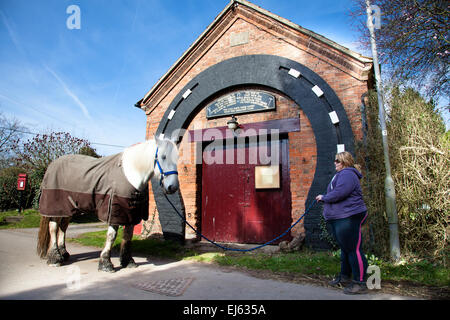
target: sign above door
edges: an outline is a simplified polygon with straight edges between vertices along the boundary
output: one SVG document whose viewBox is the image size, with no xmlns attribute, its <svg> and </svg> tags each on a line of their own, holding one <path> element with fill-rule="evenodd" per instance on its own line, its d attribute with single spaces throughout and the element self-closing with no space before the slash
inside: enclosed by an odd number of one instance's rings
<svg viewBox="0 0 450 320">
<path fill-rule="evenodd" d="M 276 108 L 274 96 L 266 92 L 254 90 L 244 90 L 242 91 L 238 91 L 224 96 L 214 101 L 214 102 L 207 106 L 206 111 L 206 115 L 207 119 L 240 114 L 274 110 Z"/>
</svg>

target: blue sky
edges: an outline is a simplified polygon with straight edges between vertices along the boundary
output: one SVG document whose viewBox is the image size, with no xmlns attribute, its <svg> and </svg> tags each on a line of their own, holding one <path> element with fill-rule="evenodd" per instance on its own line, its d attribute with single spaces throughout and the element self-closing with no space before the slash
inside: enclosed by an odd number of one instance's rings
<svg viewBox="0 0 450 320">
<path fill-rule="evenodd" d="M 56 0 L 0 0 L 0 98 L 0 112 L 9 117 L 15 116 L 32 132 L 55 131 L 66 131 L 77 137 L 88 139 L 102 156 L 120 152 L 121 148 L 104 146 L 100 144 L 127 146 L 145 140 L 146 117 L 144 112 L 134 106 L 207 27 L 229 2 L 228 0 Z M 352 49 L 362 53 L 355 43 L 357 36 L 350 23 L 348 10 L 351 0 L 334 1 L 322 0 L 311 1 L 293 0 L 252 0 L 253 3 Z M 67 29 L 66 22 L 70 15 L 65 11 L 72 4 L 79 6 L 81 13 L 81 29 Z"/>
</svg>

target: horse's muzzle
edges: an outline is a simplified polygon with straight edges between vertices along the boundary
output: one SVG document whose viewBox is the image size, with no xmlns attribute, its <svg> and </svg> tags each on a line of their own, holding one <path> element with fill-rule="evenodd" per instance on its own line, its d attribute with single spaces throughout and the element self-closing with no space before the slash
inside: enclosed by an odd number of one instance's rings
<svg viewBox="0 0 450 320">
<path fill-rule="evenodd" d="M 173 185 L 169 185 L 167 188 L 163 188 L 166 194 L 172 194 L 176 192 L 179 188 L 178 187 Z"/>
</svg>

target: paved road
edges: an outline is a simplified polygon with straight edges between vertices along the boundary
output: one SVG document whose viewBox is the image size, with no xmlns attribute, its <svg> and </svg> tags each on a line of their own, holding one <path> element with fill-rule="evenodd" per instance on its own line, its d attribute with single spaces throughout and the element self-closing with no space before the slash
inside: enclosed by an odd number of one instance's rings
<svg viewBox="0 0 450 320">
<path fill-rule="evenodd" d="M 174 262 L 140 256 L 134 257 L 139 267 L 135 269 L 119 269 L 114 273 L 97 272 L 97 266 L 100 249 L 82 246 L 68 242 L 67 247 L 72 256 L 67 264 L 59 268 L 47 266 L 35 253 L 37 229 L 17 229 L 15 230 L 0 230 L 0 299 L 11 299 L 15 300 L 28 299 L 64 299 L 109 300 L 113 299 L 126 300 L 131 299 L 142 300 L 308 300 L 361 299 L 365 300 L 388 299 L 408 299 L 410 298 L 371 292 L 365 295 L 351 296 L 343 294 L 340 290 L 255 278 L 240 272 L 196 262 Z M 143 290 L 134 286 L 137 284 L 146 284 L 157 281 L 169 285 L 169 280 L 187 278 L 192 280 L 181 296 L 170 296 Z M 67 236 L 72 237 L 78 233 L 93 230 L 99 226 L 80 226 L 70 225 Z M 118 256 L 113 256 L 112 261 L 115 266 L 119 266 Z"/>
</svg>

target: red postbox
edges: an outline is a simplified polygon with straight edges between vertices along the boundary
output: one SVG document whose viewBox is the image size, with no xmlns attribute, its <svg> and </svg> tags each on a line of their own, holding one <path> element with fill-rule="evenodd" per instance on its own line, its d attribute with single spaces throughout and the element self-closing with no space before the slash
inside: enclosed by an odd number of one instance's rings
<svg viewBox="0 0 450 320">
<path fill-rule="evenodd" d="M 17 186 L 17 190 L 21 190 L 21 191 L 25 190 L 26 185 L 27 175 L 25 174 L 20 174 L 18 175 Z"/>
</svg>

